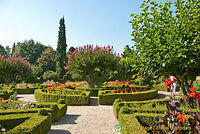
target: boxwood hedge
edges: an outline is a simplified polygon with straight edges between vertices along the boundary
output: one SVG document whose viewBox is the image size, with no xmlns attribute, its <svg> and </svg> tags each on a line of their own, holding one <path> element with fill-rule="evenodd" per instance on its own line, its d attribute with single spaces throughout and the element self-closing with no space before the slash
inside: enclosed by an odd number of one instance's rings
<svg viewBox="0 0 200 134">
<path fill-rule="evenodd" d="M 154 89 L 151 89 L 151 90 L 139 92 L 129 93 L 123 93 L 111 94 L 107 94 L 111 91 L 107 90 L 99 90 L 98 100 L 100 105 L 102 105 L 113 104 L 116 99 L 120 98 L 127 101 L 139 101 L 152 99 L 156 98 L 157 94 L 158 94 L 158 90 Z"/>
<path fill-rule="evenodd" d="M 83 91 L 73 90 L 76 92 L 80 92 L 80 95 L 61 95 L 48 93 L 44 92 L 46 90 L 44 89 L 37 89 L 36 91 L 35 89 L 34 96 L 35 94 L 35 99 L 40 102 L 56 102 L 60 99 L 64 99 L 67 105 L 87 105 L 89 102 L 90 95 L 90 91 Z"/>
</svg>

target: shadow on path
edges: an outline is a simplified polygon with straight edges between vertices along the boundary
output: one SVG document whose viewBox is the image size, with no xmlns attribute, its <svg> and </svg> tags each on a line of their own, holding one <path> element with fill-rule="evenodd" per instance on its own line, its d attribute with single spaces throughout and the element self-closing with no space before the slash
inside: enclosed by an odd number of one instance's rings
<svg viewBox="0 0 200 134">
<path fill-rule="evenodd" d="M 70 134 L 72 133 L 67 130 L 56 129 L 52 129 L 50 130 L 49 130 L 48 134 Z"/>
<path fill-rule="evenodd" d="M 74 121 L 76 121 L 79 116 L 80 116 L 82 115 L 70 114 L 65 114 L 58 122 L 52 123 L 52 126 L 57 125 L 70 124 L 78 124 Z"/>
<path fill-rule="evenodd" d="M 99 106 L 98 101 L 98 97 L 90 97 L 90 100 L 88 105 L 91 106 Z"/>
</svg>

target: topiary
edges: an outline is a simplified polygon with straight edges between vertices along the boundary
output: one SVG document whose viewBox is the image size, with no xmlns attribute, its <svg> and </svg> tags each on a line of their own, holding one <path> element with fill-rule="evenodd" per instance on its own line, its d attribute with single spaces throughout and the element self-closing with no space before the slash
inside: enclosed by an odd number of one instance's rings
<svg viewBox="0 0 200 134">
<path fill-rule="evenodd" d="M 48 115 L 48 113 L 46 109 L 39 109 L 38 111 L 38 115 L 40 115 L 44 116 Z"/>
</svg>

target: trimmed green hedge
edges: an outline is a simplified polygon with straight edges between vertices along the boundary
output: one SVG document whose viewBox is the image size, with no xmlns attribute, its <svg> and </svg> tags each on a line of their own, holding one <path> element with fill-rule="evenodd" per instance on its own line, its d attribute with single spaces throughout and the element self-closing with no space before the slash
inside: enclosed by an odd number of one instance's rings
<svg viewBox="0 0 200 134">
<path fill-rule="evenodd" d="M 36 91 L 35 89 L 34 96 L 35 94 L 35 99 L 40 102 L 56 102 L 60 99 L 64 99 L 67 105 L 87 105 L 89 103 L 90 93 L 89 91 L 81 91 L 75 90 L 73 91 L 79 92 L 82 94 L 80 95 L 60 95 L 48 93 L 44 92 L 44 89 L 37 89 Z"/>
<path fill-rule="evenodd" d="M 36 105 L 40 105 L 37 107 L 43 107 L 41 108 L 22 109 L 12 109 L 4 110 L 0 110 L 0 116 L 6 115 L 9 114 L 17 114 L 32 113 L 36 113 L 39 111 L 37 110 L 44 109 L 48 112 L 52 114 L 52 121 L 55 122 L 62 118 L 66 113 L 67 109 L 67 104 L 50 103 L 46 103 L 42 102 L 43 103 L 39 102 L 41 103 L 35 102 L 31 102 L 31 104 Z M 57 105 L 57 108 L 52 108 L 52 106 L 55 106 L 53 105 Z"/>
<path fill-rule="evenodd" d="M 9 99 L 10 96 L 13 95 L 14 91 L 12 90 L 1 90 L 0 93 L 0 98 L 7 99 Z"/>
<path fill-rule="evenodd" d="M 36 114 L 30 114 L 25 113 L 27 114 L 18 114 L 16 117 L 16 114 L 6 115 L 0 116 L 0 121 L 3 127 L 7 129 L 5 130 L 9 130 L 5 133 L 10 134 L 43 134 L 48 133 L 49 129 L 51 128 L 52 116 L 51 114 L 46 115 L 48 116 L 43 116 Z"/>
<path fill-rule="evenodd" d="M 158 121 L 158 117 L 164 117 L 164 114 L 156 113 L 138 113 L 130 110 L 130 108 L 122 107 L 119 112 L 119 116 L 118 118 L 119 126 L 120 124 L 122 128 L 121 130 L 121 134 L 142 134 L 153 133 L 155 127 Z M 187 119 L 188 118 L 192 115 L 186 115 Z"/>
<path fill-rule="evenodd" d="M 97 88 L 85 87 L 77 87 L 74 89 L 79 90 L 86 91 L 90 91 L 90 96 L 98 97 L 98 93 L 101 88 Z"/>
<path fill-rule="evenodd" d="M 32 94 L 35 92 L 33 91 L 37 89 L 37 87 L 22 87 L 20 88 L 14 88 L 11 90 L 17 91 L 18 94 Z"/>
<path fill-rule="evenodd" d="M 164 114 L 146 113 L 130 113 L 129 107 L 128 110 L 126 107 L 122 107 L 119 112 L 119 117 L 118 119 L 119 123 L 121 126 L 122 127 L 121 134 L 147 134 L 147 132 L 151 132 L 151 130 L 154 130 L 150 127 L 157 125 L 156 124 L 158 121 L 158 117 L 164 117 Z"/>
<path fill-rule="evenodd" d="M 136 117 L 132 114 L 124 114 L 122 110 L 124 109 L 120 110 L 118 122 L 119 122 L 119 124 L 121 127 L 122 128 L 120 132 L 122 134 L 147 134 L 146 130 L 145 129 L 138 121 Z"/>
<path fill-rule="evenodd" d="M 169 98 L 166 98 L 162 99 L 157 99 L 142 101 L 130 101 L 126 102 L 121 99 L 116 99 L 114 103 L 113 104 L 113 111 L 116 118 L 118 118 L 118 114 L 121 108 L 125 106 L 128 106 L 132 104 L 140 104 L 138 103 L 143 104 L 147 104 L 153 102 L 157 104 L 167 104 L 165 103 L 169 102 L 170 99 Z M 160 113 L 159 111 L 158 113 Z"/>
<path fill-rule="evenodd" d="M 14 86 L 11 86 L 7 87 L 2 87 L 2 90 L 5 91 L 10 90 L 17 91 L 18 94 L 33 94 L 35 89 L 38 89 L 38 87 L 27 87 L 29 86 L 25 87 L 15 88 Z"/>
<path fill-rule="evenodd" d="M 111 91 L 107 90 L 104 91 L 100 90 L 99 92 L 99 96 L 98 94 L 99 99 L 98 100 L 100 105 L 113 104 L 116 99 L 120 98 L 127 101 L 139 101 L 152 99 L 156 98 L 157 94 L 158 94 L 158 90 L 155 89 L 151 89 L 151 90 L 139 92 L 129 93 L 122 93 L 112 94 L 108 94 L 106 93 Z"/>
</svg>

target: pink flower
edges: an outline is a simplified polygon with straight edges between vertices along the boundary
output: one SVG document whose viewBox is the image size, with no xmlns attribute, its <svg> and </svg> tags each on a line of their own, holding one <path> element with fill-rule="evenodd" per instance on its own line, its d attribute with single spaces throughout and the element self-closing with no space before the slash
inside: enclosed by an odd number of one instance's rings
<svg viewBox="0 0 200 134">
<path fill-rule="evenodd" d="M 67 66 L 63 68 L 67 69 L 70 68 L 68 67 L 70 66 Z"/>
<path fill-rule="evenodd" d="M 72 63 L 69 59 L 68 61 L 68 64 Z"/>
<path fill-rule="evenodd" d="M 69 60 L 72 56 L 73 55 L 69 55 Z"/>
<path fill-rule="evenodd" d="M 81 59 L 84 60 L 84 58 Z"/>
<path fill-rule="evenodd" d="M 73 55 L 75 55 L 75 51 L 74 50 Z"/>
</svg>

